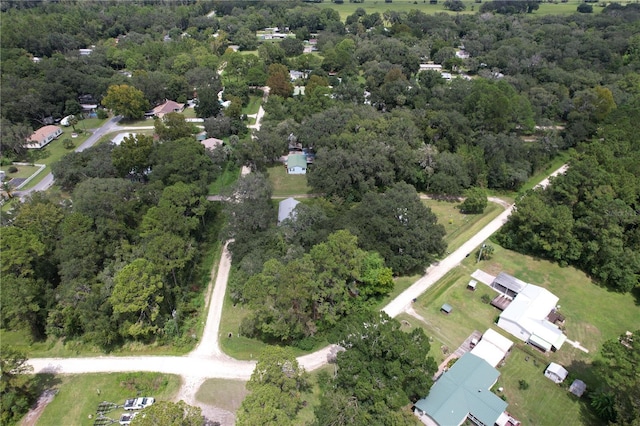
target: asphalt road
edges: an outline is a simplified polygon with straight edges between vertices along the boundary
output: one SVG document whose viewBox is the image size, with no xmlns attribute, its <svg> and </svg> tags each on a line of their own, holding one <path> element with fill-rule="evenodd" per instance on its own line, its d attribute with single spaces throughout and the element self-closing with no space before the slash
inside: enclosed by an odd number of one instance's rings
<svg viewBox="0 0 640 426">
<path fill-rule="evenodd" d="M 122 116 L 116 116 L 107 121 L 104 125 L 99 128 L 83 143 L 79 147 L 74 150 L 77 152 L 81 152 L 97 143 L 105 134 L 112 132 L 117 129 L 117 124 L 120 120 Z M 45 191 L 53 185 L 54 179 L 53 174 L 49 173 L 30 189 L 16 192 L 16 196 L 23 198 L 37 191 Z"/>
</svg>

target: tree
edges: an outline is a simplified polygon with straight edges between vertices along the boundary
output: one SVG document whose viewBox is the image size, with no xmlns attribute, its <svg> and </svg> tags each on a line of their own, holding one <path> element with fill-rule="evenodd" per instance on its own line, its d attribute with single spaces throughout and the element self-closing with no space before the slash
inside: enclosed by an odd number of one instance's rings
<svg viewBox="0 0 640 426">
<path fill-rule="evenodd" d="M 302 54 L 304 50 L 304 45 L 302 39 L 287 37 L 281 41 L 280 45 L 284 52 L 287 57 L 297 56 Z"/>
<path fill-rule="evenodd" d="M 290 97 L 293 93 L 293 86 L 290 81 L 289 73 L 286 67 L 280 64 L 270 64 L 268 71 L 268 77 L 266 83 L 270 88 L 270 93 L 274 95 L 281 96 L 285 98 Z"/>
<path fill-rule="evenodd" d="M 467 190 L 465 194 L 465 199 L 460 206 L 461 213 L 469 214 L 482 214 L 487 206 L 488 202 L 486 192 L 483 188 L 475 187 Z"/>
<path fill-rule="evenodd" d="M 439 255 L 443 254 L 446 246 L 443 240 L 444 234 L 444 228 L 438 224 L 436 216 L 420 200 L 413 186 L 403 183 L 397 183 L 382 194 L 372 192 L 365 194 L 361 203 L 352 210 L 350 222 L 354 232 L 365 249 L 375 251 L 381 254 L 387 265 L 393 269 L 394 273 L 403 275 L 412 272 L 420 271 L 435 259 Z"/>
<path fill-rule="evenodd" d="M 113 291 L 109 299 L 113 307 L 114 314 L 121 320 L 123 334 L 136 338 L 148 338 L 159 329 L 157 325 L 160 305 L 164 298 L 161 292 L 163 285 L 161 277 L 157 273 L 155 266 L 145 259 L 136 259 L 121 270 L 115 275 Z"/>
<path fill-rule="evenodd" d="M 29 409 L 37 397 L 33 379 L 28 374 L 33 370 L 27 363 L 26 355 L 5 344 L 0 346 L 0 423 L 7 425 L 16 423 Z"/>
<path fill-rule="evenodd" d="M 593 6 L 589 4 L 585 3 L 580 3 L 577 8 L 577 12 L 581 13 L 585 13 L 588 14 L 593 13 Z"/>
<path fill-rule="evenodd" d="M 202 426 L 205 420 L 200 407 L 195 407 L 187 404 L 182 400 L 176 403 L 168 401 L 160 401 L 145 409 L 143 415 L 136 416 L 131 423 L 131 426 Z"/>
<path fill-rule="evenodd" d="M 466 9 L 466 5 L 460 0 L 446 0 L 443 5 L 445 9 L 447 9 L 451 11 L 462 11 Z"/>
<path fill-rule="evenodd" d="M 637 425 L 640 420 L 640 344 L 637 338 L 640 334 L 640 329 L 634 332 L 622 335 L 617 339 L 608 340 L 603 345 L 601 351 L 601 358 L 594 362 L 594 369 L 601 386 L 592 398 L 591 405 L 597 413 L 604 419 L 620 425 Z"/>
<path fill-rule="evenodd" d="M 145 112 L 149 109 L 149 103 L 145 98 L 143 92 L 129 85 L 123 84 L 109 86 L 106 96 L 103 98 L 102 103 L 106 108 L 113 110 L 115 114 L 122 115 L 128 119 L 139 119 L 143 117 Z"/>
<path fill-rule="evenodd" d="M 160 119 L 155 120 L 154 129 L 155 127 L 155 132 L 163 142 L 176 140 L 189 137 L 196 133 L 197 129 L 192 123 L 187 122 L 185 116 L 179 113 L 172 112 L 167 114 Z"/>
<path fill-rule="evenodd" d="M 303 405 L 301 394 L 309 387 L 307 375 L 299 365 L 295 357 L 286 349 L 275 346 L 265 348 L 260 355 L 255 369 L 247 385 L 247 389 L 252 392 L 244 399 L 238 413 L 237 422 L 238 426 L 254 426 L 267 425 L 271 426 L 292 425 L 296 415 Z"/>
<path fill-rule="evenodd" d="M 140 135 L 131 135 L 124 138 L 120 145 L 113 147 L 111 154 L 113 165 L 116 169 L 121 177 L 133 176 L 139 180 L 143 180 L 151 165 L 150 156 L 153 149 L 153 137 L 139 134 Z"/>
<path fill-rule="evenodd" d="M 326 389 L 320 405 L 316 410 L 318 418 L 336 418 L 336 409 L 342 412 L 351 413 L 357 418 L 368 419 L 369 424 L 413 424 L 401 415 L 395 414 L 400 408 L 427 395 L 431 386 L 431 378 L 437 367 L 432 357 L 428 356 L 430 347 L 429 339 L 419 327 L 408 333 L 402 332 L 398 321 L 381 312 L 368 312 L 351 315 L 349 320 L 340 325 L 331 339 L 346 350 L 337 354 L 337 374 L 332 383 L 336 390 L 344 393 L 345 397 L 340 397 L 337 401 L 326 393 L 335 391 L 331 388 Z"/>
<path fill-rule="evenodd" d="M 213 178 L 213 174 L 214 168 L 211 160 L 206 153 L 205 147 L 193 138 L 184 138 L 169 141 L 156 145 L 151 155 L 152 171 L 150 178 L 151 181 L 161 181 L 165 185 L 172 185 L 178 182 L 191 183 L 195 183 L 203 188 L 210 183 Z"/>
<path fill-rule="evenodd" d="M 0 155 L 12 158 L 21 158 L 27 153 L 27 140 L 33 133 L 31 126 L 24 124 L 14 124 L 3 118 L 0 120 Z"/>
<path fill-rule="evenodd" d="M 43 255 L 45 250 L 44 244 L 40 242 L 36 234 L 29 231 L 12 226 L 2 227 L 2 237 L 0 240 L 0 250 L 2 253 L 2 261 L 0 266 L 0 270 L 3 274 L 11 274 L 17 277 L 32 277 L 34 274 L 34 264 L 37 257 Z"/>
<path fill-rule="evenodd" d="M 201 118 L 215 117 L 219 114 L 221 107 L 218 97 L 219 88 L 204 87 L 198 90 L 198 97 L 194 109 L 197 116 Z"/>
</svg>

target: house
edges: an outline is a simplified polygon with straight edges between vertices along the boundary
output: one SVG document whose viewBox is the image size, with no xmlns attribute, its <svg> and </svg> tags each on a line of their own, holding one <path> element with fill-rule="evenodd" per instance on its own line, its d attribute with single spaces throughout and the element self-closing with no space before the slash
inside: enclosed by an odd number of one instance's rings
<svg viewBox="0 0 640 426">
<path fill-rule="evenodd" d="M 200 141 L 202 145 L 204 145 L 206 149 L 208 149 L 212 150 L 221 145 L 223 145 L 224 141 L 220 139 L 214 138 L 208 138 L 201 141 Z"/>
<path fill-rule="evenodd" d="M 513 342 L 495 331 L 489 328 L 483 335 L 480 341 L 472 348 L 470 352 L 482 359 L 492 366 L 495 367 L 503 360 L 513 345 Z"/>
<path fill-rule="evenodd" d="M 93 51 L 93 49 L 91 48 L 87 48 L 83 49 L 79 49 L 79 55 L 82 56 L 90 56 Z"/>
<path fill-rule="evenodd" d="M 510 292 L 517 292 L 513 300 L 504 310 L 499 317 L 497 325 L 512 335 L 545 351 L 560 349 L 567 337 L 559 327 L 548 320 L 548 315 L 554 310 L 559 299 L 549 291 L 541 287 L 530 284 L 520 285 L 524 282 L 511 277 L 510 282 L 502 281 L 502 285 Z M 493 288 L 497 285 L 494 280 Z"/>
<path fill-rule="evenodd" d="M 35 131 L 27 140 L 28 144 L 27 143 L 26 148 L 31 149 L 41 149 L 62 134 L 62 128 L 58 126 L 51 125 L 47 125 Z"/>
<path fill-rule="evenodd" d="M 568 372 L 565 368 L 558 364 L 551 362 L 547 368 L 544 373 L 545 377 L 549 378 L 549 379 L 558 384 L 563 382 L 566 378 L 568 376 Z"/>
<path fill-rule="evenodd" d="M 420 66 L 419 71 L 432 71 L 441 72 L 442 70 L 442 65 L 438 64 L 433 64 L 422 63 Z"/>
<path fill-rule="evenodd" d="M 473 354 L 468 352 L 455 362 L 456 363 L 436 381 L 430 390 L 429 395 L 414 404 L 414 414 L 426 425 L 453 426 L 462 425 L 468 418 L 473 424 L 490 426 L 497 425 L 504 426 L 515 421 L 505 411 L 508 404 L 489 390 L 501 375 L 498 371 L 482 359 Z"/>
<path fill-rule="evenodd" d="M 148 114 L 159 118 L 163 118 L 167 114 L 173 112 L 183 112 L 185 104 L 175 102 L 175 101 L 166 100 L 163 104 L 157 106 Z"/>
<path fill-rule="evenodd" d="M 278 214 L 278 225 L 282 223 L 285 219 L 295 219 L 296 215 L 295 208 L 300 202 L 290 197 L 284 200 L 279 203 Z"/>
<path fill-rule="evenodd" d="M 305 154 L 289 154 L 287 160 L 287 170 L 288 174 L 306 174 L 307 166 L 307 160 Z"/>
</svg>

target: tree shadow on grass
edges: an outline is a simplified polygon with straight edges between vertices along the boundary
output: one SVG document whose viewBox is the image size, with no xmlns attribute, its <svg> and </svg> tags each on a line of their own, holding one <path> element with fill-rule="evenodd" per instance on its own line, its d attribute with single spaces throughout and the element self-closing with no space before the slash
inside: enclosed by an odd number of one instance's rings
<svg viewBox="0 0 640 426">
<path fill-rule="evenodd" d="M 571 364 L 566 367 L 570 374 L 565 381 L 566 388 L 568 393 L 569 387 L 575 379 L 579 379 L 586 383 L 587 388 L 584 394 L 580 397 L 570 394 L 571 398 L 578 401 L 580 409 L 580 424 L 588 426 L 594 426 L 601 425 L 603 420 L 597 416 L 591 407 L 590 402 L 590 393 L 596 392 L 599 380 L 594 371 L 592 365 L 581 360 L 573 360 Z"/>
<path fill-rule="evenodd" d="M 40 373 L 35 375 L 32 386 L 33 386 L 33 392 L 35 393 L 36 397 L 42 394 L 46 390 L 53 389 L 63 382 L 59 377 L 52 373 Z"/>
</svg>

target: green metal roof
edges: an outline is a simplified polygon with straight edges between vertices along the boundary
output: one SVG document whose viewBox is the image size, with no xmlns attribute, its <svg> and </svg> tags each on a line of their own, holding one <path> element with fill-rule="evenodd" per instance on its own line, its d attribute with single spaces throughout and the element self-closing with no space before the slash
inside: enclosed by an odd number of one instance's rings
<svg viewBox="0 0 640 426">
<path fill-rule="evenodd" d="M 306 156 L 303 154 L 290 154 L 288 157 L 287 162 L 287 167 L 289 168 L 298 167 L 305 168 L 306 170 L 307 164 Z"/>
<path fill-rule="evenodd" d="M 497 370 L 482 359 L 470 353 L 465 353 L 450 369 L 442 375 L 432 387 L 427 397 L 418 401 L 414 406 L 428 415 L 441 426 L 460 425 L 470 413 L 486 425 L 493 425 L 506 408 L 508 404 L 489 390 L 492 385 L 496 382 L 500 374 Z"/>
</svg>

